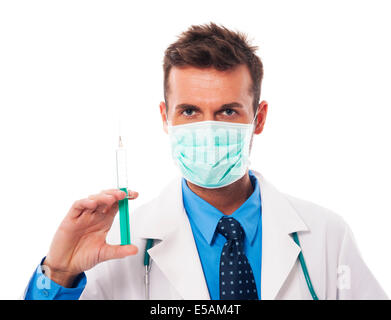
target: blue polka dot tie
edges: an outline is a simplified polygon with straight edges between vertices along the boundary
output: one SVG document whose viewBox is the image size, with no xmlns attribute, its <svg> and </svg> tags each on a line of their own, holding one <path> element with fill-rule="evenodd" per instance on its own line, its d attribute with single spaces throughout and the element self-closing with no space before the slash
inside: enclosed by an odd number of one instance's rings
<svg viewBox="0 0 391 320">
<path fill-rule="evenodd" d="M 256 286 L 252 269 L 244 252 L 243 245 L 244 232 L 239 222 L 233 218 L 227 217 L 222 217 L 219 222 L 216 229 L 219 233 L 223 235 L 227 240 L 222 250 L 220 261 L 220 300 L 257 300 L 258 298 Z"/>
</svg>

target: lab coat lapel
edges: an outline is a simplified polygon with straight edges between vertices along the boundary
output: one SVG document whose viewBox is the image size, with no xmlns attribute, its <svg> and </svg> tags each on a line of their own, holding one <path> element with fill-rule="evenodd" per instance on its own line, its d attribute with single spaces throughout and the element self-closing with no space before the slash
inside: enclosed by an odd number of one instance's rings
<svg viewBox="0 0 391 320">
<path fill-rule="evenodd" d="M 262 211 L 262 257 L 261 280 L 261 298 L 265 300 L 275 299 L 297 260 L 300 249 L 291 237 L 292 232 L 308 230 L 306 225 L 284 195 L 277 190 L 258 173 L 254 172 L 258 179 L 261 193 Z"/>
<path fill-rule="evenodd" d="M 210 299 L 209 293 L 189 221 L 183 205 L 182 196 L 181 179 L 179 178 L 171 182 L 167 188 L 163 190 L 159 197 L 149 205 L 139 211 L 138 215 L 140 218 L 138 222 L 139 237 L 147 239 L 149 238 L 156 239 L 160 239 L 148 252 L 153 260 L 152 264 L 156 264 L 183 299 L 204 300 Z"/>
</svg>

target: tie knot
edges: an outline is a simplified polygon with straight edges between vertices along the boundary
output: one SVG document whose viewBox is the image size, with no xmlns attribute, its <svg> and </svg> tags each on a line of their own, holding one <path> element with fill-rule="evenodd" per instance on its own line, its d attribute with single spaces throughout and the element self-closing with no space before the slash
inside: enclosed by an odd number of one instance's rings
<svg viewBox="0 0 391 320">
<path fill-rule="evenodd" d="M 229 217 L 230 218 L 224 217 L 222 218 L 221 218 L 217 225 L 217 232 L 218 232 L 224 236 L 227 240 L 232 240 L 234 239 L 239 240 L 241 239 L 243 234 L 243 230 L 240 224 L 236 219 Z"/>
</svg>

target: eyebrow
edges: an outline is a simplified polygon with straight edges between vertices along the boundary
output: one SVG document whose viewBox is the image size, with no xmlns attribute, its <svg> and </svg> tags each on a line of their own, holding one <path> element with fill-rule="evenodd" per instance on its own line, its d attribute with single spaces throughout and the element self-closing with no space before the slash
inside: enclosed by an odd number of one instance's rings
<svg viewBox="0 0 391 320">
<path fill-rule="evenodd" d="M 176 105 L 175 110 L 179 110 L 177 109 L 184 110 L 190 108 L 199 109 L 197 110 L 201 109 L 197 106 L 192 104 L 185 103 L 181 103 L 183 104 Z M 243 105 L 237 102 L 234 102 L 230 103 L 224 104 L 219 108 L 243 108 Z"/>
</svg>

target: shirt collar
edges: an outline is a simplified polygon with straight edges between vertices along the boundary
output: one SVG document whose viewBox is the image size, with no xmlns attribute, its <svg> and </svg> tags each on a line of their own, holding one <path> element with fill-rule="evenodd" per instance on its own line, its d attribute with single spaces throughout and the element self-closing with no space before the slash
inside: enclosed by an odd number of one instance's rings
<svg viewBox="0 0 391 320">
<path fill-rule="evenodd" d="M 225 216 L 222 212 L 217 209 L 194 193 L 188 186 L 184 177 L 182 180 L 182 190 L 184 206 L 190 220 L 199 230 L 206 241 L 211 245 L 218 221 Z M 254 174 L 249 169 L 249 174 L 254 190 L 248 199 L 230 216 L 236 219 L 241 225 L 250 243 L 252 243 L 255 237 L 261 213 L 261 205 L 260 190 L 258 181 Z"/>
</svg>

